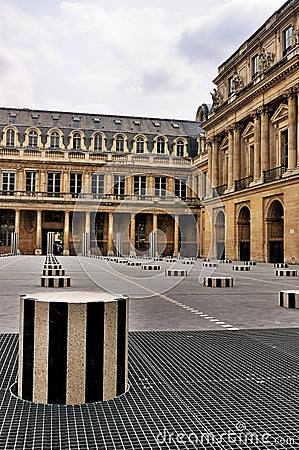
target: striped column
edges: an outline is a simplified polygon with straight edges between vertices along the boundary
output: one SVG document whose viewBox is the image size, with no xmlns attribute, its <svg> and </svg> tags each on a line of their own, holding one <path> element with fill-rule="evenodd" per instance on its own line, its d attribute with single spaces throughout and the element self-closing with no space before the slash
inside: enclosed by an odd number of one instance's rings
<svg viewBox="0 0 299 450">
<path fill-rule="evenodd" d="M 208 278 L 204 278 L 204 282 L 203 285 L 207 287 L 218 287 L 222 288 L 229 287 L 233 287 L 233 278 L 229 277 L 206 277 Z"/>
<path fill-rule="evenodd" d="M 51 255 L 53 254 L 54 244 L 54 232 L 48 232 L 47 235 L 47 255 Z"/>
<path fill-rule="evenodd" d="M 289 290 L 285 291 L 280 291 L 278 300 L 279 302 L 279 306 L 287 308 L 299 308 L 299 290 Z"/>
<path fill-rule="evenodd" d="M 122 394 L 128 389 L 128 298 L 115 296 L 104 292 L 96 293 L 72 291 L 74 292 L 52 294 L 48 293 L 38 293 L 21 296 L 20 301 L 19 364 L 18 389 L 18 396 L 22 399 L 45 404 L 77 404 L 107 400 Z"/>
<path fill-rule="evenodd" d="M 18 245 L 18 233 L 14 232 L 13 232 L 11 234 L 11 254 L 13 255 L 17 255 Z"/>
<path fill-rule="evenodd" d="M 118 257 L 123 256 L 123 236 L 122 232 L 117 232 L 116 235 L 116 256 Z"/>
<path fill-rule="evenodd" d="M 149 235 L 150 246 L 149 255 L 151 258 L 155 258 L 157 255 L 157 235 L 156 231 L 152 231 Z"/>
<path fill-rule="evenodd" d="M 89 255 L 89 233 L 84 232 L 83 234 L 82 232 L 82 256 L 86 257 L 87 256 Z"/>
</svg>

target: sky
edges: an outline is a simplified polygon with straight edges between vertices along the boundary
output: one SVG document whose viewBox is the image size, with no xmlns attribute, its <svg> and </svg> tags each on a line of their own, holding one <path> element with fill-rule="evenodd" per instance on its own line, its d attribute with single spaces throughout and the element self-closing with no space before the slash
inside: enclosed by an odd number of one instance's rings
<svg viewBox="0 0 299 450">
<path fill-rule="evenodd" d="M 211 103 L 211 96 L 218 67 L 279 8 L 286 2 L 280 0 L 80 0 L 0 0 L 1 33 L 0 38 L 0 106 L 105 114 L 194 120 L 198 106 L 204 103 Z"/>
</svg>

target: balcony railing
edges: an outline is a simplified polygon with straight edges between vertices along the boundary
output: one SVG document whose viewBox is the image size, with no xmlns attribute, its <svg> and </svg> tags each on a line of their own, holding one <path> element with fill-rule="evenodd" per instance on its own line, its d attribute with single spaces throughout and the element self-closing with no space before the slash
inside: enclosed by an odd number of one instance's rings
<svg viewBox="0 0 299 450">
<path fill-rule="evenodd" d="M 224 185 L 217 186 L 217 187 L 213 189 L 213 197 L 216 197 L 216 195 L 220 196 L 224 195 L 225 192 L 227 188 L 227 184 L 222 184 Z"/>
<path fill-rule="evenodd" d="M 123 202 L 133 205 L 137 203 L 141 203 L 148 206 L 160 204 L 168 204 L 187 205 L 190 207 L 199 207 L 201 204 L 201 200 L 197 197 L 187 197 L 181 198 L 174 196 L 158 196 L 136 195 L 114 194 L 74 193 L 50 192 L 42 192 L 38 191 L 34 192 L 30 191 L 4 190 L 0 190 L 0 202 L 3 201 L 8 197 L 14 197 L 15 200 L 27 200 L 31 202 L 34 200 L 38 201 L 41 200 L 43 201 L 48 200 L 52 202 L 56 202 L 61 203 L 61 199 L 67 202 L 71 202 L 75 203 L 76 201 L 89 202 L 98 202 L 111 205 L 119 204 Z"/>
<path fill-rule="evenodd" d="M 250 185 L 250 184 L 253 180 L 253 176 L 250 175 L 250 176 L 245 177 L 238 180 L 235 180 L 235 191 L 239 191 L 245 189 L 247 189 Z"/>
<path fill-rule="evenodd" d="M 280 179 L 285 172 L 286 170 L 286 166 L 282 165 L 277 167 L 276 167 L 266 171 L 263 171 L 263 182 L 265 183 L 274 181 Z"/>
</svg>

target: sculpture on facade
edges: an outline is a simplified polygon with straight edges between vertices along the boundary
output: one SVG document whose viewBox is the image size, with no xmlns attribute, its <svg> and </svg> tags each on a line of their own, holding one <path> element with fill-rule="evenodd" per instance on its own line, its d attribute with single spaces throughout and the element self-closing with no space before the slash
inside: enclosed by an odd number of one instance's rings
<svg viewBox="0 0 299 450">
<path fill-rule="evenodd" d="M 232 80 L 232 88 L 233 92 L 238 92 L 243 86 L 243 81 L 239 74 L 236 72 L 234 72 Z"/>
<path fill-rule="evenodd" d="M 218 89 L 214 88 L 213 92 L 210 93 L 212 97 L 213 102 L 212 105 L 212 110 L 213 110 L 218 107 L 223 103 L 223 97 L 221 93 L 220 93 Z"/>
<path fill-rule="evenodd" d="M 263 72 L 270 68 L 271 64 L 274 60 L 274 53 L 267 51 L 264 47 L 261 52 L 259 54 L 259 72 Z"/>
</svg>

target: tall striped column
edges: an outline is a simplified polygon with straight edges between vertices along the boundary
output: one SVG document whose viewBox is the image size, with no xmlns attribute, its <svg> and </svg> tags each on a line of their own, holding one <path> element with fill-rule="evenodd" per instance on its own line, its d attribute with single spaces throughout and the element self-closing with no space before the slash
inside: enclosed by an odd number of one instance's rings
<svg viewBox="0 0 299 450">
<path fill-rule="evenodd" d="M 22 399 L 45 404 L 49 403 L 58 404 L 77 404 L 101 401 L 113 398 L 126 392 L 128 385 L 128 298 L 115 296 L 105 292 L 94 293 L 73 291 L 65 293 L 38 293 L 21 296 L 20 301 L 19 360 L 18 395 Z"/>
<path fill-rule="evenodd" d="M 18 233 L 14 232 L 13 232 L 11 234 L 11 254 L 13 255 L 17 255 L 18 247 Z"/>
<path fill-rule="evenodd" d="M 47 255 L 53 254 L 54 252 L 54 232 L 48 232 L 47 235 Z"/>
</svg>

